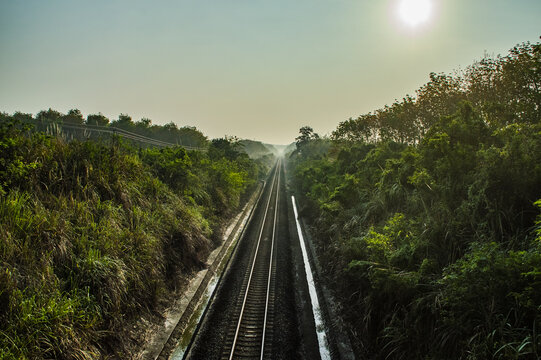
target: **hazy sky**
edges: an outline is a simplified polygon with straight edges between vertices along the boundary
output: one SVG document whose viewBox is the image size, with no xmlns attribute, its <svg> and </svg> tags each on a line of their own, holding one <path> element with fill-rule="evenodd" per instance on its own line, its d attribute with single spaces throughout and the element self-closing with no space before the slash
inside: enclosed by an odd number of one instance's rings
<svg viewBox="0 0 541 360">
<path fill-rule="evenodd" d="M 159 124 L 174 121 L 178 126 L 194 125 L 210 137 L 230 135 L 273 143 L 290 143 L 302 125 L 310 125 L 321 134 L 330 133 L 340 121 L 381 107 L 413 92 L 427 81 L 429 72 L 449 72 L 472 63 L 485 54 L 504 54 L 517 43 L 528 41 L 537 42 L 541 33 L 541 0 L 433 0 L 433 13 L 429 22 L 415 28 L 402 24 L 395 13 L 399 0 L 177 0 L 166 1 L 102 0 L 89 1 L 67 0 L 0 0 L 0 111 L 11 113 L 18 111 L 34 113 L 49 107 L 64 112 L 76 107 L 85 114 L 101 112 L 113 120 L 121 113 L 128 113 L 135 120 L 146 117 Z"/>
</svg>

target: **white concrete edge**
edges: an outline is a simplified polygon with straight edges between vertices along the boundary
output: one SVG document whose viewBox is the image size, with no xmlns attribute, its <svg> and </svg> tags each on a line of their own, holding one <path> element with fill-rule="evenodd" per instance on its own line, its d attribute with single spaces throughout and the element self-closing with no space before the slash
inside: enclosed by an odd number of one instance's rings
<svg viewBox="0 0 541 360">
<path fill-rule="evenodd" d="M 311 266 L 309 261 L 301 226 L 298 219 L 298 214 L 296 206 L 295 197 L 291 196 L 297 230 L 302 253 L 306 277 L 308 284 L 312 310 L 314 317 L 316 328 L 317 340 L 318 338 L 320 356 L 322 360 L 331 360 L 327 338 L 328 338 L 324 324 L 320 308 L 319 301 L 315 287 Z"/>
</svg>

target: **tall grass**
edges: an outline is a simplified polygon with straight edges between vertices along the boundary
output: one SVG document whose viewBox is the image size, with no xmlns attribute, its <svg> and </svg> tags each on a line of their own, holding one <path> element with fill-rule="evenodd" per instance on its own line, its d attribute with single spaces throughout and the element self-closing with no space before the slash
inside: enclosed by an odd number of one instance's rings
<svg viewBox="0 0 541 360">
<path fill-rule="evenodd" d="M 65 143 L 39 133 L 27 134 L 15 123 L 2 120 L 0 124 L 0 289 L 0 358 L 13 359 L 90 359 L 110 356 L 127 357 L 122 332 L 127 321 L 154 307 L 161 296 L 179 287 L 184 277 L 203 266 L 204 260 L 214 245 L 211 239 L 214 232 L 239 203 L 240 196 L 256 179 L 263 166 L 243 156 L 228 159 L 219 148 L 208 154 L 191 154 L 182 149 L 172 150 L 138 150 L 116 142 L 114 147 L 89 141 Z M 219 199 L 214 196 L 215 191 L 223 195 Z M 174 174 L 186 174 L 180 179 Z"/>
</svg>

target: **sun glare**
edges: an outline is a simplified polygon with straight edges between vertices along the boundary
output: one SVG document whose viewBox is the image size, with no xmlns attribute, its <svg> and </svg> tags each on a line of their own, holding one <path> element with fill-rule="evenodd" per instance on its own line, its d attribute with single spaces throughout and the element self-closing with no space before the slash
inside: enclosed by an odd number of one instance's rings
<svg viewBox="0 0 541 360">
<path fill-rule="evenodd" d="M 429 19 L 431 12 L 431 4 L 430 0 L 401 0 L 398 11 L 401 19 L 407 24 L 413 27 L 421 24 L 425 22 Z"/>
</svg>

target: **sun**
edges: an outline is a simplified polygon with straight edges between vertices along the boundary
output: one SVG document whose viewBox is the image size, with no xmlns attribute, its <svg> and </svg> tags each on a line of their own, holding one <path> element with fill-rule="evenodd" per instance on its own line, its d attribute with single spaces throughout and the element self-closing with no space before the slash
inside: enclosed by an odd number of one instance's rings
<svg viewBox="0 0 541 360">
<path fill-rule="evenodd" d="M 432 8 L 430 0 L 401 0 L 399 5 L 398 12 L 401 19 L 407 24 L 414 27 L 423 23 L 427 21 L 430 17 Z"/>
</svg>

